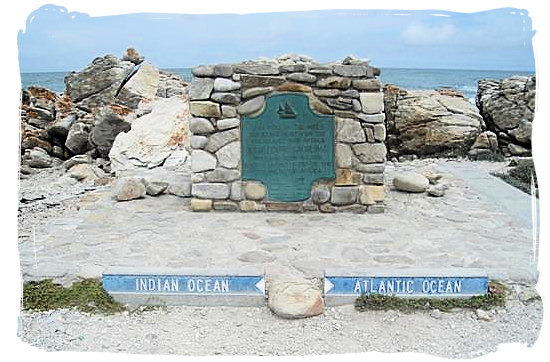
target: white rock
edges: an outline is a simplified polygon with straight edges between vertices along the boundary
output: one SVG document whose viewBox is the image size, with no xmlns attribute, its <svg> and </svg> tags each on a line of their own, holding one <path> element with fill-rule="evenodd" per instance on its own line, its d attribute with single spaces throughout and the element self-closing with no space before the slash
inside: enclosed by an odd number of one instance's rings
<svg viewBox="0 0 550 362">
<path fill-rule="evenodd" d="M 143 180 L 139 178 L 124 177 L 119 179 L 118 179 L 112 189 L 112 193 L 115 198 L 119 201 L 124 201 L 136 199 L 144 197 L 146 193 L 145 185 Z"/>
<path fill-rule="evenodd" d="M 417 173 L 411 172 L 407 172 L 395 176 L 393 180 L 393 184 L 395 188 L 401 191 L 412 192 L 418 193 L 426 191 L 429 186 L 429 180 L 424 176 Z"/>
<path fill-rule="evenodd" d="M 238 141 L 227 144 L 216 152 L 216 155 L 220 166 L 227 168 L 235 168 L 239 165 L 240 159 L 240 143 Z"/>
<path fill-rule="evenodd" d="M 277 315 L 283 318 L 293 319 L 298 318 L 304 318 L 322 314 L 324 309 L 324 304 L 321 291 L 319 287 L 306 280 L 298 281 L 290 281 L 272 282 L 268 283 L 268 307 Z"/>
<path fill-rule="evenodd" d="M 116 172 L 144 167 L 151 168 L 161 164 L 176 151 L 181 154 L 182 148 L 189 147 L 189 134 L 188 123 L 190 116 L 188 102 L 180 96 L 175 96 L 170 98 L 159 98 L 153 102 L 151 113 L 145 115 L 132 122 L 131 129 L 126 133 L 122 132 L 118 134 L 109 153 L 109 157 L 111 161 L 111 169 Z"/>
<path fill-rule="evenodd" d="M 217 161 L 215 156 L 206 151 L 200 150 L 193 150 L 191 154 L 191 170 L 194 172 L 201 172 L 216 169 Z"/>
</svg>

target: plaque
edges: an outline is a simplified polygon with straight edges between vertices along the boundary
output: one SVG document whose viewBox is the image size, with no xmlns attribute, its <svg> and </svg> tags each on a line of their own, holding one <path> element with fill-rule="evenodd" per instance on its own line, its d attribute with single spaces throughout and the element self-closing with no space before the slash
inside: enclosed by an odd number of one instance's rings
<svg viewBox="0 0 550 362">
<path fill-rule="evenodd" d="M 334 116 L 316 114 L 310 109 L 308 96 L 300 93 L 282 93 L 267 97 L 264 111 L 256 117 L 243 117 L 241 126 L 242 138 L 242 179 L 261 181 L 267 188 L 267 197 L 269 201 L 289 202 L 306 200 L 310 196 L 312 184 L 319 179 L 335 179 L 334 142 Z"/>
</svg>

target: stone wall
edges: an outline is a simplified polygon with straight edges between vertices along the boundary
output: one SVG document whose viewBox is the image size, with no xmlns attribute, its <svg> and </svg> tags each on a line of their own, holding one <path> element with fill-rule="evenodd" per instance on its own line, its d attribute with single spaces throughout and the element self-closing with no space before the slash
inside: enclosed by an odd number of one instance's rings
<svg viewBox="0 0 550 362">
<path fill-rule="evenodd" d="M 385 139 L 386 135 L 383 95 L 380 82 L 376 77 L 380 71 L 364 61 L 348 58 L 338 63 L 319 64 L 308 58 L 298 56 L 266 61 L 251 61 L 238 64 L 224 64 L 200 66 L 193 69 L 194 79 L 188 87 L 192 117 L 189 122 L 191 153 L 192 185 L 191 208 L 196 211 L 224 210 L 259 211 L 314 211 L 329 212 L 346 211 L 360 213 L 367 211 L 373 213 L 384 212 L 384 172 L 386 157 Z M 241 117 L 258 115 L 262 112 L 267 96 L 286 92 L 307 94 L 311 109 L 318 114 L 329 114 L 335 116 L 335 152 L 336 176 L 334 180 L 316 182 L 313 186 L 310 198 L 302 202 L 269 202 L 269 190 L 259 182 L 241 180 Z"/>
</svg>

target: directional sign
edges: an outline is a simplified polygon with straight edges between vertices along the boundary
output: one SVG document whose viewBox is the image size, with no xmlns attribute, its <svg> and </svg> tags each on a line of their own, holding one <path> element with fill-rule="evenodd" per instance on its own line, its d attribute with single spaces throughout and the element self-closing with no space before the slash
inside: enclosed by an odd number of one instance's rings
<svg viewBox="0 0 550 362">
<path fill-rule="evenodd" d="M 265 280 L 263 276 L 221 275 L 210 276 L 208 275 L 163 275 L 131 274 L 103 274 L 103 288 L 110 293 L 129 293 L 170 295 L 177 294 L 214 295 L 265 295 Z"/>
<path fill-rule="evenodd" d="M 373 270 L 372 272 L 355 275 L 326 274 L 324 280 L 324 295 L 329 296 L 359 296 L 365 294 L 372 294 L 391 295 L 409 297 L 466 297 L 486 294 L 488 289 L 488 277 L 482 272 L 475 272 L 469 271 L 453 275 L 439 272 L 431 272 L 427 271 L 422 273 L 415 271 L 409 273 L 402 271 L 393 276 L 389 273 L 380 274 Z"/>
</svg>

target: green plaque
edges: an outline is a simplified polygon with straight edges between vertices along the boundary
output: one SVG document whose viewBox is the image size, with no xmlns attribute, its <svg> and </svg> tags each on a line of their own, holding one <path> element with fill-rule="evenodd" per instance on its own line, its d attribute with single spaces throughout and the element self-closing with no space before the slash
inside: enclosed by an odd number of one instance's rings
<svg viewBox="0 0 550 362">
<path fill-rule="evenodd" d="M 283 93 L 267 97 L 264 112 L 257 117 L 243 117 L 241 126 L 242 154 L 242 180 L 260 180 L 267 188 L 267 200 L 283 202 L 302 201 L 309 198 L 313 182 L 320 179 L 335 179 L 334 142 L 334 116 L 314 114 L 309 106 L 309 100 L 307 96 L 300 93 Z"/>
</svg>

